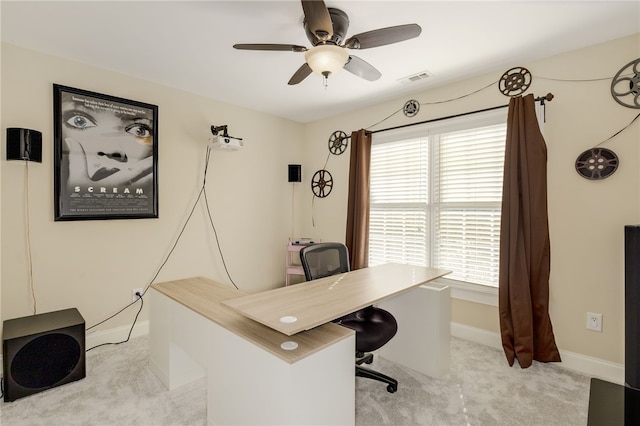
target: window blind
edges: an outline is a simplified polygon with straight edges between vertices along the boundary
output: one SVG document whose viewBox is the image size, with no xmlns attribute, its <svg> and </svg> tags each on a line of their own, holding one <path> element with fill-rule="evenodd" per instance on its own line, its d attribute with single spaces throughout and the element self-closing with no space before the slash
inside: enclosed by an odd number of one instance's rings
<svg viewBox="0 0 640 426">
<path fill-rule="evenodd" d="M 506 133 L 506 110 L 480 116 L 471 116 L 466 120 L 456 119 L 432 126 L 407 131 L 374 139 L 371 156 L 371 189 L 369 262 L 370 266 L 387 262 L 394 262 L 437 267 L 454 271 L 446 278 L 490 286 L 498 286 L 500 218 L 505 137 Z"/>
<path fill-rule="evenodd" d="M 427 139 L 419 138 L 372 146 L 371 158 L 370 193 L 371 201 L 370 208 L 369 251 L 370 255 L 369 262 L 370 266 L 387 262 L 394 262 L 421 265 L 426 263 L 428 251 L 426 235 L 428 235 L 430 216 L 428 207 L 429 191 L 428 181 L 429 171 L 429 156 Z"/>
<path fill-rule="evenodd" d="M 437 244 L 433 251 L 435 266 L 454 271 L 447 278 L 480 284 L 498 286 L 500 222 L 505 140 L 506 136 L 506 124 L 491 126 L 443 134 L 434 140 L 438 154 L 435 161 L 438 172 L 434 176 L 435 239 Z"/>
</svg>

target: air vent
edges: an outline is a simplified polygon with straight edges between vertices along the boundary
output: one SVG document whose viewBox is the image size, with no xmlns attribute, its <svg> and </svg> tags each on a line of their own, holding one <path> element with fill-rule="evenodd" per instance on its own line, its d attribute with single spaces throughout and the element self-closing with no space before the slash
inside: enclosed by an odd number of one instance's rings
<svg viewBox="0 0 640 426">
<path fill-rule="evenodd" d="M 427 70 L 421 72 L 402 78 L 398 80 L 401 84 L 404 84 L 416 82 L 423 80 L 431 76 L 433 74 Z"/>
</svg>

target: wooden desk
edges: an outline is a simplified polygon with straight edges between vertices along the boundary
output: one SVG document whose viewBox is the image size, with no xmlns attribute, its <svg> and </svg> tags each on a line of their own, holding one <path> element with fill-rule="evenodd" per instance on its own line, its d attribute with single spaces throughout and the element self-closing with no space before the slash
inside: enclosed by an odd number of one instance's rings
<svg viewBox="0 0 640 426">
<path fill-rule="evenodd" d="M 284 334 L 290 336 L 328 322 L 436 279 L 451 272 L 440 269 L 389 263 L 369 268 L 365 268 L 296 285 L 244 296 L 224 301 L 223 304 L 230 307 L 248 317 Z"/>
<path fill-rule="evenodd" d="M 207 381 L 207 416 L 209 424 L 254 424 L 269 425 L 328 424 L 353 424 L 355 420 L 354 334 L 351 330 L 329 323 L 292 337 L 287 336 L 247 318 L 223 305 L 221 301 L 245 294 L 231 287 L 200 277 L 167 282 L 152 285 L 150 295 L 150 367 L 168 388 L 173 389 L 204 377 Z M 298 346 L 292 351 L 285 348 L 293 343 Z"/>
<path fill-rule="evenodd" d="M 436 269 L 391 264 L 355 271 L 302 284 L 250 295 L 204 278 L 191 278 L 152 285 L 150 293 L 150 366 L 170 390 L 206 376 L 207 384 L 207 417 L 210 424 L 310 425 L 355 424 L 355 385 L 354 364 L 355 336 L 353 331 L 328 321 L 377 302 L 392 312 L 398 322 L 398 334 L 379 351 L 383 357 L 434 377 L 443 375 L 449 369 L 449 287 L 427 282 L 449 272 Z M 287 315 L 295 315 L 299 321 L 285 331 L 254 321 L 237 309 L 237 305 L 275 320 Z M 296 350 L 285 350 L 290 343 L 297 344 Z M 269 303 L 270 307 L 261 307 L 259 303 Z"/>
<path fill-rule="evenodd" d="M 357 310 L 376 303 L 393 314 L 398 324 L 398 331 L 395 337 L 379 350 L 380 355 L 389 360 L 436 378 L 442 377 L 450 368 L 450 288 L 446 286 L 429 282 L 450 272 L 442 269 L 396 264 L 385 264 L 374 267 L 361 269 L 291 286 L 245 296 L 224 301 L 223 304 L 273 329 L 290 336 L 296 336 L 304 330 L 308 330 Z"/>
</svg>

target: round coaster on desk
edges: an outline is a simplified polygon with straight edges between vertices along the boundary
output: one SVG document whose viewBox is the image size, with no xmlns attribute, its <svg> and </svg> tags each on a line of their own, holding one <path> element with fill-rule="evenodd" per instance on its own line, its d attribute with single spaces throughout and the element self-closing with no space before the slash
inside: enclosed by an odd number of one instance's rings
<svg viewBox="0 0 640 426">
<path fill-rule="evenodd" d="M 279 319 L 279 321 L 282 323 L 293 323 L 297 321 L 297 317 L 293 316 L 284 316 Z"/>
<path fill-rule="evenodd" d="M 298 344 L 296 342 L 292 341 L 285 341 L 287 342 L 283 342 L 280 346 L 283 350 L 294 350 L 298 348 Z"/>
</svg>

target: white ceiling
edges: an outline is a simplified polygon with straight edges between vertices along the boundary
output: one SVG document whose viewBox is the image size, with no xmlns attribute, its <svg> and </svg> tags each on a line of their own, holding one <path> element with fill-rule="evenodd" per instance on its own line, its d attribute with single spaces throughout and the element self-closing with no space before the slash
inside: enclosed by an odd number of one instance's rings
<svg viewBox="0 0 640 426">
<path fill-rule="evenodd" d="M 362 1 L 326 0 L 327 6 L 342 9 L 351 18 L 347 36 L 378 28 L 416 22 L 423 28 L 420 37 L 397 44 L 351 52 L 379 69 L 383 76 L 375 82 L 365 81 L 345 71 L 330 77 L 328 87 L 324 89 L 321 76 L 313 74 L 297 86 L 287 86 L 288 80 L 304 61 L 304 53 L 284 52 L 240 51 L 232 48 L 234 43 L 280 43 L 310 46 L 302 26 L 303 13 L 300 1 L 68 1 L 1 1 L 2 41 L 127 74 L 208 97 L 301 122 L 313 121 L 382 101 L 487 72 L 496 71 L 497 78 L 510 68 L 544 57 L 640 32 L 640 1 Z M 419 83 L 401 84 L 397 80 L 427 70 L 433 75 Z"/>
</svg>

